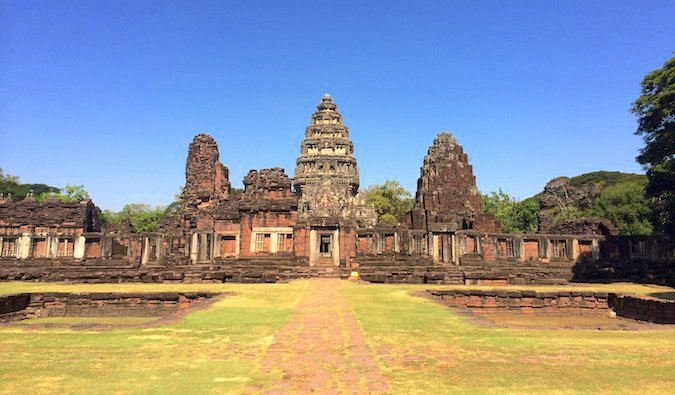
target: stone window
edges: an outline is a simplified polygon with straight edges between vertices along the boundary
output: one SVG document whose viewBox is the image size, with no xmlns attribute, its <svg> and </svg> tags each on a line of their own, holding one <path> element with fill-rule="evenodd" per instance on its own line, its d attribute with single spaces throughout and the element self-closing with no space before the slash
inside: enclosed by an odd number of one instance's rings
<svg viewBox="0 0 675 395">
<path fill-rule="evenodd" d="M 413 235 L 413 252 L 419 254 L 425 254 L 426 252 L 426 246 L 424 242 L 424 235 Z"/>
<path fill-rule="evenodd" d="M 386 237 L 384 234 L 380 234 L 377 242 L 377 251 L 380 252 L 385 252 L 386 250 Z"/>
<path fill-rule="evenodd" d="M 632 248 L 633 256 L 639 258 L 646 258 L 648 255 L 648 251 L 647 244 L 646 240 L 634 240 L 636 241 L 632 241 Z"/>
<path fill-rule="evenodd" d="M 277 251 L 280 252 L 291 252 L 292 250 L 292 234 L 280 233 L 279 235 L 278 233 L 277 244 Z"/>
<path fill-rule="evenodd" d="M 551 240 L 551 246 L 552 258 L 563 259 L 567 258 L 567 245 L 566 240 Z"/>
<path fill-rule="evenodd" d="M 73 255 L 73 244 L 74 244 L 72 239 L 59 239 L 57 251 L 57 256 L 60 257 L 72 257 Z"/>
<path fill-rule="evenodd" d="M 16 257 L 17 251 L 17 239 L 15 238 L 3 238 L 2 240 L 2 244 L 0 252 L 0 256 L 5 257 Z"/>
<path fill-rule="evenodd" d="M 497 256 L 504 258 L 516 258 L 516 253 L 515 240 L 511 238 L 504 239 L 497 239 Z"/>
<path fill-rule="evenodd" d="M 255 251 L 258 252 L 269 252 L 270 250 L 271 234 L 269 233 L 256 233 L 255 244 Z"/>
<path fill-rule="evenodd" d="M 31 256 L 38 258 L 42 258 L 47 257 L 47 251 L 46 238 L 34 238 L 33 240 L 32 238 L 31 249 Z"/>
</svg>

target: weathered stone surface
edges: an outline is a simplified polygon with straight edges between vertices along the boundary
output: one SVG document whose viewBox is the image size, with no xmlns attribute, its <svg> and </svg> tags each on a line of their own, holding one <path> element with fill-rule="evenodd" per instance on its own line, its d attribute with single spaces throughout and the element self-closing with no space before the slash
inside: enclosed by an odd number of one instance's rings
<svg viewBox="0 0 675 395">
<path fill-rule="evenodd" d="M 229 170 L 220 162 L 218 147 L 215 141 L 211 136 L 204 134 L 198 134 L 190 145 L 186 163 L 186 181 L 181 198 L 183 205 L 183 218 L 187 228 L 196 228 L 202 230 L 213 228 L 213 219 L 217 216 L 237 216 L 236 210 L 232 210 L 229 198 L 230 183 L 228 178 Z"/>
<path fill-rule="evenodd" d="M 415 229 L 427 229 L 431 226 L 444 228 L 438 231 L 450 231 L 472 228 L 473 223 L 482 213 L 481 196 L 477 188 L 471 165 L 469 165 L 468 158 L 461 147 L 450 133 L 440 133 L 434 140 L 425 157 L 418 181 L 415 206 L 408 219 L 409 224 Z M 489 217 L 481 217 L 483 222 L 489 222 Z"/>
<path fill-rule="evenodd" d="M 90 200 L 68 203 L 55 199 L 49 199 L 39 202 L 30 197 L 20 201 L 13 201 L 9 199 L 0 199 L 0 227 L 14 227 L 18 228 L 27 227 L 78 228 L 85 232 L 95 232 L 100 231 L 100 221 L 94 204 Z"/>
<path fill-rule="evenodd" d="M 245 188 L 241 195 L 240 204 L 240 209 L 248 212 L 261 211 L 289 211 L 297 209 L 298 201 L 297 195 L 292 192 L 292 181 L 281 168 L 270 168 L 272 169 L 250 170 L 243 180 Z"/>
</svg>

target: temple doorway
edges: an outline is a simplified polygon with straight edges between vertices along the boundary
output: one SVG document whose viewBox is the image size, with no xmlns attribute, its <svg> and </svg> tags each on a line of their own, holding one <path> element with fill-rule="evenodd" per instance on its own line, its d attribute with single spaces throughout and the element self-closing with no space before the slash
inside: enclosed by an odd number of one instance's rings
<svg viewBox="0 0 675 395">
<path fill-rule="evenodd" d="M 323 227 L 318 227 L 310 230 L 310 265 L 333 266 L 339 266 L 340 262 L 339 257 L 339 231 L 337 228 Z"/>
</svg>

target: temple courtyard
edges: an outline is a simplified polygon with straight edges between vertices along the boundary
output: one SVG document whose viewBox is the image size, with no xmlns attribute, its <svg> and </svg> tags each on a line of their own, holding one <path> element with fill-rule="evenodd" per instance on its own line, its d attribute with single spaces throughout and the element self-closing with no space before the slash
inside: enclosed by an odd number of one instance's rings
<svg viewBox="0 0 675 395">
<path fill-rule="evenodd" d="M 136 316 L 133 311 L 112 317 L 54 317 L 27 319 L 0 324 L 0 393 L 246 393 L 397 393 L 669 393 L 675 385 L 675 325 L 659 325 L 603 316 L 559 317 L 503 314 L 483 315 L 467 314 L 432 300 L 426 290 L 468 289 L 464 286 L 412 285 L 380 285 L 328 279 L 310 279 L 281 284 L 81 284 L 0 282 L 0 294 L 64 292 L 71 293 L 114 292 L 206 292 L 222 294 L 209 302 L 168 318 Z M 622 283 L 548 286 L 499 286 L 500 290 L 550 292 L 555 291 L 616 292 L 668 299 L 675 298 L 673 288 Z M 491 290 L 486 286 L 469 286 L 474 290 Z"/>
</svg>

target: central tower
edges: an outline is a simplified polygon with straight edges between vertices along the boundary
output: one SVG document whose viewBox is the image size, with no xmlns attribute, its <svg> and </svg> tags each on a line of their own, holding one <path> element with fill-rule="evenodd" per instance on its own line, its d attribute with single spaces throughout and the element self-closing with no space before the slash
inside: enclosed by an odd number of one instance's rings
<svg viewBox="0 0 675 395">
<path fill-rule="evenodd" d="M 372 206 L 366 203 L 358 193 L 359 183 L 359 174 L 356 161 L 353 154 L 355 148 L 349 138 L 349 132 L 331 97 L 326 94 L 321 100 L 311 118 L 310 124 L 305 131 L 305 137 L 300 146 L 301 151 L 296 163 L 294 175 L 294 189 L 299 198 L 297 227 L 300 237 L 307 234 L 309 265 L 320 264 L 337 265 L 348 260 L 355 255 L 356 229 L 374 226 L 377 221 L 377 216 Z"/>
<path fill-rule="evenodd" d="M 359 187 L 359 176 L 356 161 L 353 155 L 354 149 L 353 143 L 350 141 L 348 128 L 342 123 L 342 116 L 338 113 L 337 108 L 330 95 L 326 94 L 321 100 L 311 118 L 310 124 L 305 131 L 305 137 L 301 144 L 301 153 L 297 160 L 294 177 L 295 181 L 295 191 L 300 197 L 319 192 L 317 186 L 328 184 L 345 198 L 355 196 Z"/>
</svg>

